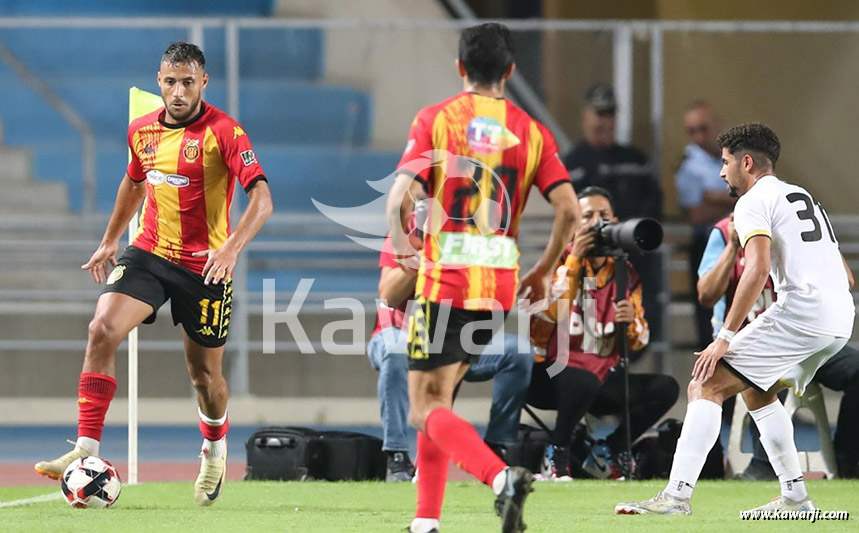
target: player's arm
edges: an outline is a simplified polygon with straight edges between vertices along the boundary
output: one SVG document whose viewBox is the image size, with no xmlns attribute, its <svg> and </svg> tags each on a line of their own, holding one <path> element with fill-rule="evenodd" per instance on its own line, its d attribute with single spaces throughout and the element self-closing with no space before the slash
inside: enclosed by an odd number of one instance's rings
<svg viewBox="0 0 859 533">
<path fill-rule="evenodd" d="M 209 256 L 202 272 L 206 284 L 213 283 L 217 284 L 222 280 L 231 278 L 239 254 L 255 236 L 272 213 L 273 207 L 271 192 L 266 180 L 262 179 L 255 182 L 248 192 L 249 202 L 237 226 L 221 248 L 192 253 L 196 257 Z"/>
<path fill-rule="evenodd" d="M 389 193 L 386 204 L 386 215 L 395 255 L 399 259 L 416 258 L 417 252 L 410 244 L 407 235 L 408 222 L 414 209 L 415 200 L 426 196 L 422 183 L 411 175 L 399 172 Z"/>
<path fill-rule="evenodd" d="M 728 230 L 731 237 L 728 243 L 724 243 L 724 247 L 715 265 L 703 274 L 699 274 L 699 279 L 697 283 L 698 300 L 704 307 L 713 307 L 726 292 L 729 284 L 732 271 L 740 248 L 738 239 L 732 223 L 729 223 Z M 723 240 L 721 233 L 718 229 L 714 229 L 710 241 L 706 247 L 710 250 L 714 237 Z M 707 249 L 703 255 L 707 257 Z"/>
<path fill-rule="evenodd" d="M 771 240 L 769 236 L 763 235 L 757 235 L 749 239 L 745 247 L 745 268 L 738 284 L 737 290 L 729 312 L 724 323 L 723 328 L 733 332 L 737 332 L 749 314 L 757 299 L 763 290 L 770 272 L 770 259 Z"/>
<path fill-rule="evenodd" d="M 745 268 L 739 282 L 730 310 L 716 339 L 704 351 L 696 353 L 700 356 L 695 363 L 692 374 L 695 380 L 704 381 L 710 378 L 715 370 L 715 366 L 727 350 L 732 337 L 737 332 L 764 288 L 770 272 L 770 258 L 771 240 L 769 236 L 757 234 L 748 239 L 744 248 L 745 258 Z"/>
<path fill-rule="evenodd" d="M 133 180 L 126 174 L 119 186 L 113 211 L 99 247 L 93 254 L 87 263 L 81 266 L 82 269 L 89 270 L 96 283 L 102 283 L 108 276 L 111 268 L 116 264 L 115 255 L 119 246 L 119 240 L 139 207 L 145 195 L 145 180 L 137 182 Z"/>
<path fill-rule="evenodd" d="M 414 296 L 417 276 L 417 271 L 412 269 L 392 267 L 382 267 L 378 289 L 379 293 L 379 298 L 386 301 L 386 304 L 390 307 L 396 308 L 403 302 Z"/>
<path fill-rule="evenodd" d="M 549 240 L 540 258 L 534 267 L 520 279 L 520 297 L 529 299 L 533 302 L 543 300 L 546 296 L 552 273 L 558 263 L 565 246 L 570 242 L 581 215 L 579 206 L 571 182 L 566 182 L 548 191 L 548 199 L 554 209 L 554 220 Z"/>
</svg>

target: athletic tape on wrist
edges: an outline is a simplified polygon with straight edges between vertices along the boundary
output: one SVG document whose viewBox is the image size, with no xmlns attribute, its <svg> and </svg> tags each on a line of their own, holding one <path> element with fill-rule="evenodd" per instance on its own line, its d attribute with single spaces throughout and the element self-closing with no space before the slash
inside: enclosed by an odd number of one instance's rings
<svg viewBox="0 0 859 533">
<path fill-rule="evenodd" d="M 716 338 L 724 340 L 729 343 L 730 343 L 736 334 L 736 332 L 727 329 L 723 327 L 719 330 Z"/>
</svg>

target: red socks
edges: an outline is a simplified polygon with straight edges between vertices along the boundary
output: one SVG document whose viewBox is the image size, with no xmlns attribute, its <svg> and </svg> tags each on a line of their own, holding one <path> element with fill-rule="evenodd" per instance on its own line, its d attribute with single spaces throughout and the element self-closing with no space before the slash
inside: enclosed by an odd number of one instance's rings
<svg viewBox="0 0 859 533">
<path fill-rule="evenodd" d="M 448 471 L 449 456 L 433 443 L 424 432 L 418 432 L 417 445 L 417 469 L 418 473 L 417 486 L 417 505 L 415 518 L 429 518 L 440 519 Z"/>
<path fill-rule="evenodd" d="M 199 428 L 202 435 L 205 439 L 212 441 L 218 441 L 227 435 L 229 427 L 229 424 L 226 413 L 221 419 L 216 420 L 210 419 L 200 412 L 200 421 Z"/>
<path fill-rule="evenodd" d="M 445 408 L 436 408 L 427 417 L 425 423 L 426 434 L 438 448 L 450 456 L 456 465 L 475 476 L 486 485 L 491 486 L 496 475 L 506 468 L 506 464 L 486 445 L 477 432 L 468 422 L 460 418 L 449 409 Z M 419 482 L 424 473 L 419 471 L 418 478 Z"/>
<path fill-rule="evenodd" d="M 90 373 L 81 373 L 78 392 L 79 415 L 78 422 L 78 437 L 87 437 L 99 441 L 101 440 L 105 417 L 116 390 L 116 382 L 114 378 L 106 375 Z"/>
</svg>

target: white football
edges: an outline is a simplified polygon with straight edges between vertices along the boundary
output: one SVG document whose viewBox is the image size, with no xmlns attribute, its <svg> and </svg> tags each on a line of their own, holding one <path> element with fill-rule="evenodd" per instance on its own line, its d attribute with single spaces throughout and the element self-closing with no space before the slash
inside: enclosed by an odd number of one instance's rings
<svg viewBox="0 0 859 533">
<path fill-rule="evenodd" d="M 121 482 L 118 472 L 114 466 L 109 462 L 94 456 L 77 459 L 66 468 L 63 475 L 61 485 L 63 495 L 70 506 L 77 508 L 107 508 L 112 506 L 119 497 L 121 490 Z"/>
</svg>

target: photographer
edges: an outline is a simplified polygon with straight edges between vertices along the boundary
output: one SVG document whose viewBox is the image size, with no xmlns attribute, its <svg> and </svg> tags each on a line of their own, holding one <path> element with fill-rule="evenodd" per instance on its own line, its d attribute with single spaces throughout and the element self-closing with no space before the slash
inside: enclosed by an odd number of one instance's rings
<svg viewBox="0 0 859 533">
<path fill-rule="evenodd" d="M 544 460 L 544 475 L 559 480 L 570 479 L 570 443 L 576 423 L 588 412 L 598 416 L 621 413 L 623 409 L 623 375 L 615 370 L 621 349 L 615 327 L 616 322 L 627 323 L 626 338 L 630 350 L 642 350 L 649 342 L 649 330 L 642 303 L 642 288 L 638 275 L 628 262 L 630 286 L 624 299 L 616 303 L 615 258 L 591 253 L 597 244 L 595 226 L 604 222 L 616 223 L 611 195 L 604 188 L 588 187 L 578 194 L 583 218 L 562 265 L 556 270 L 548 310 L 535 314 L 531 321 L 531 336 L 536 358 L 527 402 L 540 409 L 557 409 L 557 421 Z M 652 374 L 629 375 L 631 427 L 631 440 L 636 439 L 671 408 L 680 393 L 677 383 L 671 376 Z M 625 460 L 625 431 L 623 423 L 603 442 L 599 442 L 593 451 L 598 455 L 596 469 L 606 472 L 598 477 L 619 477 Z M 559 357 L 557 325 L 565 323 L 565 311 L 569 308 L 569 357 L 559 374 L 550 377 L 548 369 Z M 569 301 L 569 306 L 558 304 Z"/>
</svg>

